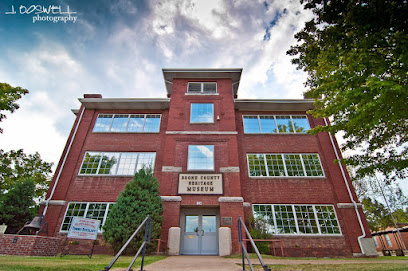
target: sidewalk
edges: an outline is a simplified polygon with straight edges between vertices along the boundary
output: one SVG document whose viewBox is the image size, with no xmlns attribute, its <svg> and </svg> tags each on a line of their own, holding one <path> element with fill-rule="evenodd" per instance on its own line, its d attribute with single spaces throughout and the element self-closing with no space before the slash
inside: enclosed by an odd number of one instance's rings
<svg viewBox="0 0 408 271">
<path fill-rule="evenodd" d="M 164 271 L 162 270 L 171 271 L 208 271 L 212 270 L 217 271 L 236 271 L 243 270 L 239 266 L 229 259 L 224 258 L 219 256 L 172 256 L 163 260 L 147 265 L 144 269 L 147 271 Z"/>
</svg>

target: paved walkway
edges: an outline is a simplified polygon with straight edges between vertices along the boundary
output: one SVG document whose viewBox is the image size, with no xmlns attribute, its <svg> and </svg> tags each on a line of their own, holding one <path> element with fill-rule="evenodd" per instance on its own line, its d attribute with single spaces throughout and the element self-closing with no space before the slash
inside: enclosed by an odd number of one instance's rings
<svg viewBox="0 0 408 271">
<path fill-rule="evenodd" d="M 340 265 L 347 264 L 362 264 L 369 263 L 373 264 L 378 263 L 384 263 L 403 264 L 407 265 L 408 270 L 408 260 L 377 260 L 371 259 L 373 260 L 358 259 L 354 260 L 340 259 L 327 259 L 305 260 L 300 260 L 278 259 L 264 259 L 264 262 L 268 265 L 292 265 L 315 264 L 331 264 L 335 265 L 336 264 Z M 242 264 L 242 259 L 232 258 L 227 259 L 237 264 Z M 260 265 L 258 258 L 251 258 L 251 263 L 254 265 Z"/>
</svg>

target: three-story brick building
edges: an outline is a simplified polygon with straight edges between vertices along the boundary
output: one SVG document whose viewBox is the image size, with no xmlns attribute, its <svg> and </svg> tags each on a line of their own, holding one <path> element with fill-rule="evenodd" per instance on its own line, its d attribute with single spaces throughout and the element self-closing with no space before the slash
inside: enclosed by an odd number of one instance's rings
<svg viewBox="0 0 408 271">
<path fill-rule="evenodd" d="M 325 132 L 315 135 L 306 134 L 309 129 L 318 125 L 327 125 L 327 120 L 314 118 L 305 112 L 313 108 L 313 100 L 247 100 L 237 99 L 242 69 L 162 69 L 168 98 L 158 99 L 109 99 L 97 94 L 85 95 L 81 100 L 81 108 L 74 112 L 77 116 L 42 209 L 54 236 L 64 236 L 69 229 L 72 217 L 79 216 L 99 219 L 103 225 L 110 208 L 134 173 L 144 165 L 151 165 L 159 182 L 163 208 L 162 240 L 168 240 L 170 231 L 170 249 L 173 254 L 213 255 L 239 252 L 236 219 L 252 216 L 266 220 L 269 232 L 282 241 L 286 256 L 346 256 L 368 254 L 372 253 L 373 247 L 366 220 L 357 199 L 345 168 L 332 162 L 340 156 L 335 138 Z M 231 239 L 232 247 L 224 246 Z"/>
</svg>

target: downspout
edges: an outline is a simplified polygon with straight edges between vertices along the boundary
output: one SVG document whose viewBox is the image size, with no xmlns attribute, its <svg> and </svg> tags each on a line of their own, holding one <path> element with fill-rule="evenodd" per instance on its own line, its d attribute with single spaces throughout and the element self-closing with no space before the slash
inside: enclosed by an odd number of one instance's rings
<svg viewBox="0 0 408 271">
<path fill-rule="evenodd" d="M 366 254 L 365 253 L 363 246 L 361 242 L 361 239 L 366 237 L 366 235 L 362 221 L 358 210 L 357 203 L 353 198 L 353 196 L 348 182 L 342 165 L 340 161 L 340 158 L 334 142 L 332 134 L 329 131 L 329 136 L 339 165 L 343 178 L 350 198 L 354 206 L 355 211 L 361 228 L 363 234 L 357 238 L 362 254 Z M 328 125 L 326 118 L 324 118 L 324 120 L 327 127 Z"/>
<path fill-rule="evenodd" d="M 69 145 L 66 152 L 62 163 L 55 181 L 49 197 L 46 201 L 45 207 L 43 211 L 43 212 L 44 217 L 46 213 L 51 199 L 52 198 L 61 175 L 63 167 L 64 167 L 66 161 L 72 145 L 76 134 L 83 115 L 85 108 L 83 107 L 79 118 L 77 123 Z"/>
</svg>

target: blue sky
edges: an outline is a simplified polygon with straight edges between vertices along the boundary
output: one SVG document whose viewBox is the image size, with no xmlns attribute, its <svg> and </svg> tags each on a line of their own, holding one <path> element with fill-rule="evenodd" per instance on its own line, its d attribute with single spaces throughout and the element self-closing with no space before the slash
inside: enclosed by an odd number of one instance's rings
<svg viewBox="0 0 408 271">
<path fill-rule="evenodd" d="M 286 52 L 295 42 L 293 35 L 303 27 L 305 21 L 311 18 L 310 12 L 304 11 L 298 0 L 259 1 L 237 0 L 216 1 L 212 0 L 169 1 L 103 0 L 1 0 L 0 5 L 0 81 L 28 89 L 30 93 L 18 102 L 21 107 L 0 124 L 4 131 L 0 138 L 0 148 L 7 150 L 23 148 L 28 153 L 39 152 L 46 161 L 57 163 L 75 118 L 70 110 L 80 105 L 77 99 L 85 93 L 100 93 L 105 97 L 166 97 L 161 68 L 244 68 L 238 98 L 303 98 L 305 74 L 292 65 Z M 61 12 L 66 12 L 68 8 L 76 18 L 75 22 L 32 21 L 38 15 L 29 10 L 34 4 L 48 9 L 50 5 L 61 6 Z M 11 12 L 14 6 L 15 14 L 6 14 Z M 38 14 L 41 17 L 50 15 Z"/>
</svg>

